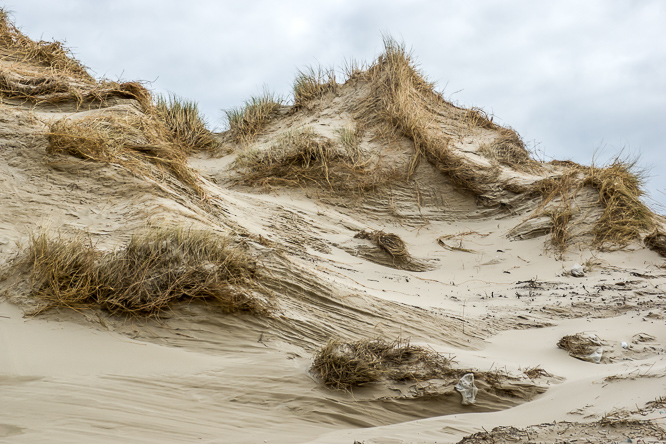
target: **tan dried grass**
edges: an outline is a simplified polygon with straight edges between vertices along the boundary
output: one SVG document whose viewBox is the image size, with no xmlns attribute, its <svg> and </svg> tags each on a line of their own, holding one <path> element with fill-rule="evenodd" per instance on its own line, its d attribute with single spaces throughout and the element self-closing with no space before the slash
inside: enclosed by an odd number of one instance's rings
<svg viewBox="0 0 666 444">
<path fill-rule="evenodd" d="M 302 108 L 313 100 L 321 97 L 328 93 L 337 91 L 338 86 L 336 79 L 335 71 L 332 67 L 327 69 L 320 66 L 315 67 L 308 67 L 303 71 L 299 70 L 294 81 L 293 87 L 294 103 L 294 110 Z"/>
<path fill-rule="evenodd" d="M 316 353 L 311 369 L 321 380 L 324 384 L 332 388 L 347 390 L 355 387 L 385 379 L 397 381 L 412 380 L 422 381 L 439 377 L 450 371 L 450 360 L 432 350 L 412 345 L 406 340 L 398 339 L 391 342 L 379 338 L 371 340 L 362 340 L 351 342 L 345 342 L 339 339 L 332 339 Z"/>
<path fill-rule="evenodd" d="M 64 153 L 86 160 L 119 164 L 136 175 L 162 180 L 165 174 L 171 174 L 184 184 L 190 187 L 202 197 L 206 197 L 197 174 L 188 164 L 187 155 L 190 150 L 187 146 L 173 142 L 167 128 L 153 117 L 138 113 L 129 113 L 122 115 L 115 113 L 106 113 L 89 117 L 60 119 L 51 124 L 47 135 L 49 142 L 47 152 L 51 154 Z"/>
<path fill-rule="evenodd" d="M 251 295 L 256 263 L 242 248 L 231 243 L 229 239 L 208 232 L 178 228 L 151 227 L 133 236 L 127 245 L 114 251 L 104 252 L 95 248 L 89 239 L 83 236 L 68 237 L 51 237 L 43 232 L 32 235 L 28 246 L 13 264 L 16 268 L 29 274 L 32 296 L 45 303 L 41 311 L 54 307 L 66 307 L 76 309 L 87 307 L 100 307 L 117 313 L 146 316 L 157 315 L 178 301 L 202 300 L 213 304 L 225 312 L 246 312 L 259 314 L 266 313 L 267 305 Z"/>
<path fill-rule="evenodd" d="M 225 111 L 226 116 L 229 129 L 229 134 L 236 143 L 247 143 L 253 139 L 276 114 L 283 102 L 281 98 L 267 90 L 260 96 L 252 97 L 246 101 L 243 106 Z"/>
<path fill-rule="evenodd" d="M 191 152 L 203 150 L 208 151 L 214 150 L 218 145 L 211 132 L 207 129 L 205 120 L 199 110 L 197 102 L 183 99 L 172 94 L 167 97 L 158 96 L 156 100 L 155 109 L 156 116 L 165 124 L 171 135 L 175 143 L 187 147 Z"/>
</svg>

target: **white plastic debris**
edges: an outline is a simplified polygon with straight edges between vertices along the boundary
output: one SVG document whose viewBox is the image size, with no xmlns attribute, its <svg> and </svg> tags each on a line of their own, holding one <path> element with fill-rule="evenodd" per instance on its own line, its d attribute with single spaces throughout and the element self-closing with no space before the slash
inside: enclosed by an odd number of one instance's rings
<svg viewBox="0 0 666 444">
<path fill-rule="evenodd" d="M 622 343 L 621 341 L 621 345 L 623 349 L 627 349 L 628 348 L 628 344 L 627 343 L 623 341 Z"/>
<path fill-rule="evenodd" d="M 583 359 L 587 361 L 597 363 L 597 365 L 601 361 L 603 353 L 603 347 L 600 347 L 591 354 L 582 358 Z"/>
<path fill-rule="evenodd" d="M 572 268 L 571 271 L 571 275 L 575 277 L 584 277 L 585 273 L 584 269 L 580 264 L 576 263 Z"/>
<path fill-rule="evenodd" d="M 462 399 L 462 405 L 470 405 L 475 403 L 475 399 L 478 389 L 474 384 L 474 373 L 467 373 L 458 382 L 455 387 L 456 390 L 461 393 Z"/>
</svg>

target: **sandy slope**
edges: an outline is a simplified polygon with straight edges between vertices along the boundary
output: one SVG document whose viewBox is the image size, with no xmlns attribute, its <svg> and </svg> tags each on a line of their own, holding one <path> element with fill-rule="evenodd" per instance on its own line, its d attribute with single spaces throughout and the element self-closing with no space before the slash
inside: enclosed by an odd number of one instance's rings
<svg viewBox="0 0 666 444">
<path fill-rule="evenodd" d="M 159 179 L 134 175 L 120 165 L 88 162 L 68 156 L 46 154 L 48 123 L 65 116 L 85 117 L 100 111 L 75 108 L 70 102 L 57 107 L 5 99 L 0 106 L 0 264 L 8 264 L 38 227 L 64 235 L 85 232 L 100 249 L 116 248 L 150 220 L 206 229 L 241 239 L 259 264 L 258 282 L 274 296 L 275 310 L 268 316 L 224 315 L 202 304 L 180 304 L 155 319 L 126 318 L 98 309 L 53 309 L 36 317 L 24 316 L 32 306 L 25 275 L 9 274 L 0 284 L 0 438 L 5 442 L 76 442 L 419 443 L 455 443 L 467 436 L 503 425 L 526 429 L 497 430 L 494 442 L 539 440 L 547 443 L 582 436 L 594 443 L 662 436 L 666 420 L 663 403 L 648 404 L 666 395 L 666 305 L 664 260 L 637 241 L 618 251 L 605 252 L 590 248 L 588 223 L 602 211 L 589 186 L 576 195 L 577 223 L 570 246 L 564 254 L 551 247 L 548 226 L 531 217 L 541 198 L 515 190 L 562 171 L 551 164 L 538 174 L 498 166 L 497 184 L 482 182 L 480 194 L 471 194 L 425 159 L 419 163 L 411 180 L 359 196 L 311 186 L 291 188 L 239 185 L 234 161 L 242 150 L 264 150 L 288 131 L 311 126 L 320 137 L 335 138 L 336 130 L 354 123 L 358 110 L 353 107 L 368 93 L 367 85 L 352 83 L 296 112 L 285 109 L 248 147 L 235 146 L 227 156 L 196 154 L 190 160 L 208 197 L 204 202 L 170 175 Z M 479 380 L 480 391 L 475 405 L 463 406 L 452 384 L 440 381 L 382 382 L 346 392 L 326 389 L 310 371 L 313 354 L 332 337 L 354 340 L 362 338 L 405 338 L 453 358 L 455 367 L 512 376 L 500 391 Z M 433 115 L 433 127 L 450 137 L 457 156 L 480 170 L 491 164 L 476 152 L 500 130 L 459 123 L 464 110 L 444 104 Z M 415 148 L 406 136 L 389 142 L 367 133 L 360 146 L 385 165 L 408 168 Z M 578 333 L 595 334 L 603 343 L 603 360 L 598 364 L 577 360 L 556 346 L 561 337 Z M 370 241 L 356 236 L 362 230 L 383 230 L 401 236 L 412 259 L 402 266 Z M 105 102 L 104 113 L 136 112 L 138 104 L 129 98 Z M 588 265 L 585 277 L 572 277 L 569 272 L 575 263 Z M 523 371 L 539 366 L 549 374 L 531 380 Z M 16 68 L 3 60 L 3 71 Z"/>
</svg>

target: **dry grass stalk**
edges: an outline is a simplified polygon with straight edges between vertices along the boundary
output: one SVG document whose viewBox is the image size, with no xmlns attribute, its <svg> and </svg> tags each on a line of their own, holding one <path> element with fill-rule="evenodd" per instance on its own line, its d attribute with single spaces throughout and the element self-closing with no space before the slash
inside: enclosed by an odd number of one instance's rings
<svg viewBox="0 0 666 444">
<path fill-rule="evenodd" d="M 524 370 L 523 373 L 524 374 L 530 379 L 537 379 L 543 377 L 551 377 L 552 375 L 538 365 L 537 366 L 531 367 Z"/>
<path fill-rule="evenodd" d="M 410 256 L 407 250 L 406 245 L 402 239 L 398 235 L 391 233 L 387 233 L 380 230 L 368 232 L 364 230 L 353 236 L 356 238 L 371 240 L 379 247 L 388 254 L 396 261 L 405 261 L 410 259 Z"/>
<path fill-rule="evenodd" d="M 48 153 L 66 153 L 85 160 L 113 163 L 123 166 L 135 174 L 161 179 L 165 174 L 172 174 L 183 183 L 189 186 L 201 196 L 205 195 L 196 172 L 189 165 L 187 161 L 188 147 L 173 142 L 168 131 L 163 124 L 151 116 L 136 113 L 130 113 L 123 115 L 109 113 L 90 117 L 61 119 L 51 124 L 48 135 L 49 143 Z"/>
<path fill-rule="evenodd" d="M 336 81 L 335 70 L 332 68 L 326 69 L 320 66 L 316 68 L 309 67 L 304 71 L 299 71 L 296 76 L 293 86 L 294 102 L 294 109 L 298 109 L 304 106 L 313 100 L 321 97 L 330 92 L 335 92 L 339 86 Z"/>
<path fill-rule="evenodd" d="M 157 97 L 155 108 L 155 112 L 157 116 L 166 126 L 170 132 L 175 142 L 188 148 L 192 151 L 199 150 L 212 150 L 216 148 L 218 144 L 212 134 L 206 127 L 206 123 L 200 112 L 196 102 L 182 99 L 175 95 L 170 95 L 166 98 L 161 96 Z"/>
<path fill-rule="evenodd" d="M 229 128 L 229 134 L 236 143 L 246 143 L 252 140 L 261 130 L 276 114 L 282 103 L 282 99 L 268 91 L 264 91 L 263 95 L 251 98 L 241 107 L 225 111 L 226 116 Z"/>
<path fill-rule="evenodd" d="M 298 186 L 315 185 L 325 189 L 334 189 L 339 192 L 358 191 L 365 191 L 375 188 L 383 181 L 394 180 L 390 173 L 376 171 L 371 165 L 371 159 L 364 157 L 360 150 L 336 145 L 329 139 L 316 133 L 309 127 L 302 130 L 289 132 L 279 138 L 275 144 L 268 149 L 248 151 L 240 154 L 236 161 L 236 167 L 242 169 L 240 182 L 252 185 L 268 185 L 277 184 Z"/>
<path fill-rule="evenodd" d="M 264 304 L 249 294 L 256 266 L 250 256 L 227 239 L 208 232 L 170 228 L 152 228 L 134 236 L 126 246 L 111 252 L 104 252 L 97 249 L 83 236 L 68 238 L 59 237 L 51 238 L 45 232 L 33 235 L 27 248 L 13 265 L 30 273 L 32 295 L 47 303 L 44 309 L 56 306 L 78 308 L 86 306 L 101 307 L 117 313 L 155 316 L 178 300 L 202 300 L 214 303 L 225 312 L 240 312 L 263 313 L 267 310 Z"/>
<path fill-rule="evenodd" d="M 354 387 L 384 379 L 399 381 L 408 380 L 424 380 L 436 378 L 450 371 L 450 360 L 431 350 L 411 345 L 409 341 L 400 339 L 390 342 L 380 339 L 347 342 L 337 339 L 331 339 L 315 356 L 311 370 L 329 387 L 348 390 Z"/>
<path fill-rule="evenodd" d="M 43 41 L 36 42 L 23 34 L 10 19 L 8 13 L 4 8 L 0 8 L 0 46 L 4 47 L 9 54 L 9 57 L 18 61 L 31 62 L 54 70 L 60 73 L 85 81 L 94 82 L 94 79 L 90 75 L 82 64 L 72 56 L 71 52 L 60 42 L 55 41 L 51 42 Z"/>
</svg>

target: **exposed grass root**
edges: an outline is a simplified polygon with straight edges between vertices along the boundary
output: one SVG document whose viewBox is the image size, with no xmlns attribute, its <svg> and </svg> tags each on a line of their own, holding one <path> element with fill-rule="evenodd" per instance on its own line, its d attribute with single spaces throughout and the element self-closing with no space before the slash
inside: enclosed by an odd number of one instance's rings
<svg viewBox="0 0 666 444">
<path fill-rule="evenodd" d="M 205 196 L 196 172 L 187 163 L 187 155 L 190 151 L 190 147 L 174 142 L 168 129 L 159 121 L 151 116 L 138 113 L 128 113 L 123 115 L 116 113 L 107 113 L 89 117 L 64 119 L 56 121 L 50 125 L 50 130 L 47 135 L 49 140 L 48 153 L 66 153 L 85 160 L 118 164 L 138 175 L 150 177 L 161 180 L 165 174 L 172 174 L 184 184 L 190 187 L 201 196 Z"/>
<path fill-rule="evenodd" d="M 287 185 L 298 186 L 313 185 L 326 189 L 334 189 L 338 192 L 365 191 L 375 188 L 384 181 L 394 180 L 393 171 L 379 171 L 372 159 L 365 155 L 355 147 L 342 146 L 323 136 L 317 134 L 309 127 L 299 131 L 289 132 L 277 140 L 275 144 L 268 149 L 247 151 L 238 155 L 236 166 L 241 172 L 238 182 L 250 185 Z"/>
<path fill-rule="evenodd" d="M 126 246 L 110 252 L 97 250 L 86 237 L 49 237 L 45 232 L 32 235 L 29 245 L 12 265 L 28 273 L 32 295 L 45 302 L 44 309 L 57 306 L 76 309 L 84 307 L 101 307 L 120 314 L 157 315 L 177 301 L 200 300 L 211 303 L 225 312 L 267 313 L 266 303 L 251 295 L 256 263 L 241 247 L 232 244 L 229 239 L 209 232 L 171 228 L 150 228 L 132 237 Z"/>
<path fill-rule="evenodd" d="M 225 111 L 231 138 L 237 143 L 246 143 L 252 140 L 262 129 L 276 114 L 282 103 L 282 99 L 268 91 L 264 91 L 263 96 L 253 97 L 245 102 L 243 106 Z"/>
<path fill-rule="evenodd" d="M 346 342 L 336 339 L 331 339 L 315 356 L 311 370 L 318 376 L 325 385 L 337 389 L 346 389 L 385 379 L 398 381 L 411 380 L 424 380 L 436 378 L 450 371 L 450 360 L 431 350 L 421 347 L 411 345 L 409 341 L 400 339 L 390 342 L 380 339 Z"/>
</svg>

